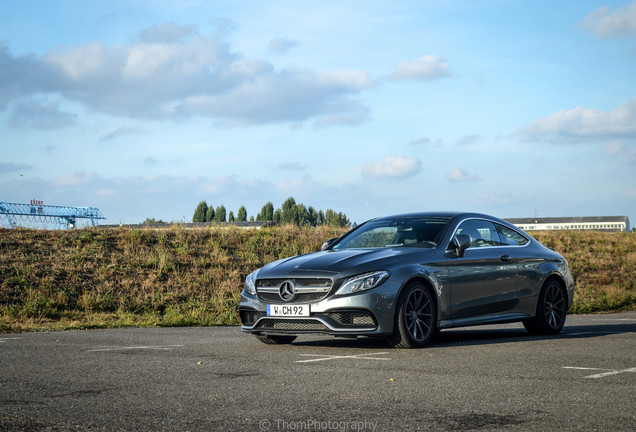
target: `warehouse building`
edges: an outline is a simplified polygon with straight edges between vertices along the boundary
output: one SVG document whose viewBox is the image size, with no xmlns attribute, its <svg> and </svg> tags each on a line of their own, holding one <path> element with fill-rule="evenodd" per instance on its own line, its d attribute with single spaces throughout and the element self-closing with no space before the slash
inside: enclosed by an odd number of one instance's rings
<svg viewBox="0 0 636 432">
<path fill-rule="evenodd" d="M 558 217 L 536 218 L 510 218 L 505 220 L 525 231 L 542 230 L 587 230 L 604 231 L 623 232 L 630 231 L 630 226 L 628 216 L 605 216 L 603 217 Z"/>
</svg>

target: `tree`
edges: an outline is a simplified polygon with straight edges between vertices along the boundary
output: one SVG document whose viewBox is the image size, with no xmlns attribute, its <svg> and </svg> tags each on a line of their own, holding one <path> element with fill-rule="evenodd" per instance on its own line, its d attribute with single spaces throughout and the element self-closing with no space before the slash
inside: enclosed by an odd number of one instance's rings
<svg viewBox="0 0 636 432">
<path fill-rule="evenodd" d="M 226 211 L 225 207 L 222 205 L 216 208 L 214 220 L 217 222 L 226 222 Z"/>
<path fill-rule="evenodd" d="M 193 215 L 192 220 L 194 222 L 206 222 L 206 214 L 208 210 L 208 206 L 206 202 L 207 201 L 201 201 L 197 206 Z"/>
<path fill-rule="evenodd" d="M 247 221 L 247 215 L 246 208 L 243 206 L 241 206 L 238 211 L 237 218 L 238 221 Z"/>
<path fill-rule="evenodd" d="M 316 210 L 311 206 L 310 205 L 307 209 L 308 217 L 308 222 L 310 226 L 317 226 L 318 222 L 318 214 Z"/>
<path fill-rule="evenodd" d="M 273 222 L 280 224 L 283 222 L 282 219 L 282 213 L 281 209 L 276 209 L 275 213 L 274 211 Z"/>
<path fill-rule="evenodd" d="M 262 208 L 260 212 L 258 214 L 256 220 L 259 221 L 272 221 L 274 216 L 274 207 L 272 202 L 268 201 Z"/>
<path fill-rule="evenodd" d="M 324 212 L 311 206 L 307 207 L 302 203 L 297 203 L 293 197 L 290 197 L 284 201 L 281 208 L 275 209 L 271 201 L 268 201 L 257 215 L 249 217 L 249 221 L 272 221 L 278 224 L 293 224 L 297 226 L 313 226 L 328 225 L 334 227 L 345 227 L 350 226 L 351 222 L 344 213 L 328 209 Z M 231 222 L 239 221 L 243 222 L 248 220 L 248 215 L 245 206 L 240 207 L 236 216 L 231 210 L 228 215 L 225 205 L 221 205 L 215 209 L 212 205 L 208 205 L 205 201 L 201 201 L 197 207 L 193 216 L 193 222 L 225 222 L 227 218 Z"/>
<path fill-rule="evenodd" d="M 294 198 L 290 197 L 284 202 L 282 206 L 282 210 L 281 223 L 285 224 L 289 224 L 289 223 L 298 225 L 298 211 L 296 203 Z"/>
<path fill-rule="evenodd" d="M 323 211 L 321 210 L 318 212 L 317 225 L 325 225 L 326 223 L 326 219 Z"/>
<path fill-rule="evenodd" d="M 214 207 L 211 205 L 210 205 L 207 210 L 205 221 L 208 222 L 213 222 L 215 219 L 215 214 Z"/>
<path fill-rule="evenodd" d="M 309 225 L 309 214 L 305 206 L 301 203 L 299 203 L 296 207 L 296 224 L 299 226 Z"/>
<path fill-rule="evenodd" d="M 156 220 L 155 218 L 148 218 L 141 224 L 148 224 L 146 225 L 153 224 L 166 224 L 169 222 L 166 222 L 160 219 Z"/>
<path fill-rule="evenodd" d="M 329 208 L 325 214 L 326 223 L 331 227 L 345 227 L 351 224 L 350 223 L 346 215 L 341 212 L 337 213 Z"/>
</svg>

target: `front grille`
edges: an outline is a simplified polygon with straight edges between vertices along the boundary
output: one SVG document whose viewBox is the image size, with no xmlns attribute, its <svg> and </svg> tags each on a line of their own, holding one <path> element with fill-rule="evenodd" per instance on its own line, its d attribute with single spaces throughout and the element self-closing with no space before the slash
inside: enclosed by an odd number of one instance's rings
<svg viewBox="0 0 636 432">
<path fill-rule="evenodd" d="M 258 279 L 256 282 L 256 288 L 259 299 L 267 302 L 276 304 L 295 303 L 310 303 L 317 302 L 327 297 L 332 287 L 333 281 L 328 278 L 291 278 L 287 279 L 279 278 L 274 279 Z M 288 281 L 293 283 L 295 290 L 295 295 L 292 300 L 286 301 L 281 298 L 279 292 L 281 285 Z"/>
<path fill-rule="evenodd" d="M 289 302 L 283 301 L 278 293 L 259 293 L 259 298 L 270 303 L 278 304 L 295 303 L 310 303 L 320 301 L 326 297 L 325 293 L 315 293 L 297 294 L 293 301 Z"/>
<path fill-rule="evenodd" d="M 317 320 L 307 319 L 285 319 L 267 318 L 261 320 L 255 328 L 283 330 L 312 331 L 324 331 L 329 330 L 327 326 Z"/>
<path fill-rule="evenodd" d="M 287 279 L 281 278 L 275 279 L 258 279 L 256 283 L 256 288 L 267 287 L 278 287 L 284 282 L 288 280 L 294 282 L 298 286 L 307 287 L 326 288 L 330 288 L 332 284 L 332 280 L 328 278 L 291 278 Z"/>
</svg>

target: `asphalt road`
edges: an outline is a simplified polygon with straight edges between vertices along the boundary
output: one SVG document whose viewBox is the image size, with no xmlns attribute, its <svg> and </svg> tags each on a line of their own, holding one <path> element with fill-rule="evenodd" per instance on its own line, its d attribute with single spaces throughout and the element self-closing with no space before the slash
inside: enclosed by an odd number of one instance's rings
<svg viewBox="0 0 636 432">
<path fill-rule="evenodd" d="M 478 327 L 444 331 L 437 335 L 429 347 L 418 350 L 393 350 L 380 341 L 307 336 L 288 346 L 267 346 L 235 327 L 122 329 L 0 335 L 0 431 L 26 430 L 49 431 L 144 431 L 289 431 L 542 430 L 581 430 L 636 431 L 636 312 L 605 315 L 569 316 L 562 335 L 550 337 L 530 337 L 520 325 Z"/>
</svg>

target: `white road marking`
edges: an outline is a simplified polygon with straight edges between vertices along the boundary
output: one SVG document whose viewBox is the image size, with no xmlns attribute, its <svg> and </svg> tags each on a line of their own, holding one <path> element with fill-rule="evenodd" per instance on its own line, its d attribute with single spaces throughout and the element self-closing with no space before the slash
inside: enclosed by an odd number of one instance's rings
<svg viewBox="0 0 636 432">
<path fill-rule="evenodd" d="M 575 367 L 567 366 L 562 368 L 564 368 L 564 369 L 583 370 L 609 370 L 607 369 L 600 368 L 584 367 Z"/>
<path fill-rule="evenodd" d="M 609 376 L 632 372 L 632 373 L 636 373 L 636 367 L 633 367 L 635 368 L 631 368 L 622 370 L 616 370 L 597 374 L 593 375 L 587 376 L 584 378 L 592 379 L 603 378 Z"/>
<path fill-rule="evenodd" d="M 7 341 L 13 340 L 17 340 L 21 338 L 17 337 L 10 337 L 8 338 L 0 338 L 0 343 L 5 343 Z"/>
<path fill-rule="evenodd" d="M 302 356 L 320 357 L 318 358 L 305 360 L 301 360 L 295 361 L 298 363 L 305 363 L 323 361 L 329 360 L 346 359 L 358 359 L 381 360 L 389 360 L 389 358 L 369 357 L 370 356 L 383 355 L 388 353 L 386 352 L 379 352 L 377 353 L 368 353 L 356 355 L 343 356 L 335 355 L 313 354 L 299 354 Z"/>
<path fill-rule="evenodd" d="M 604 378 L 604 377 L 616 375 L 624 373 L 636 373 L 636 367 L 620 370 L 613 370 L 604 368 L 582 367 L 565 366 L 564 369 L 580 370 L 601 371 L 606 371 L 601 373 L 586 376 L 583 378 L 589 379 L 593 379 Z"/>
<path fill-rule="evenodd" d="M 89 352 L 117 351 L 120 350 L 146 350 L 150 349 L 159 350 L 170 350 L 176 347 L 181 347 L 184 345 L 163 345 L 161 346 L 142 346 L 120 347 L 112 347 L 87 350 Z"/>
</svg>

